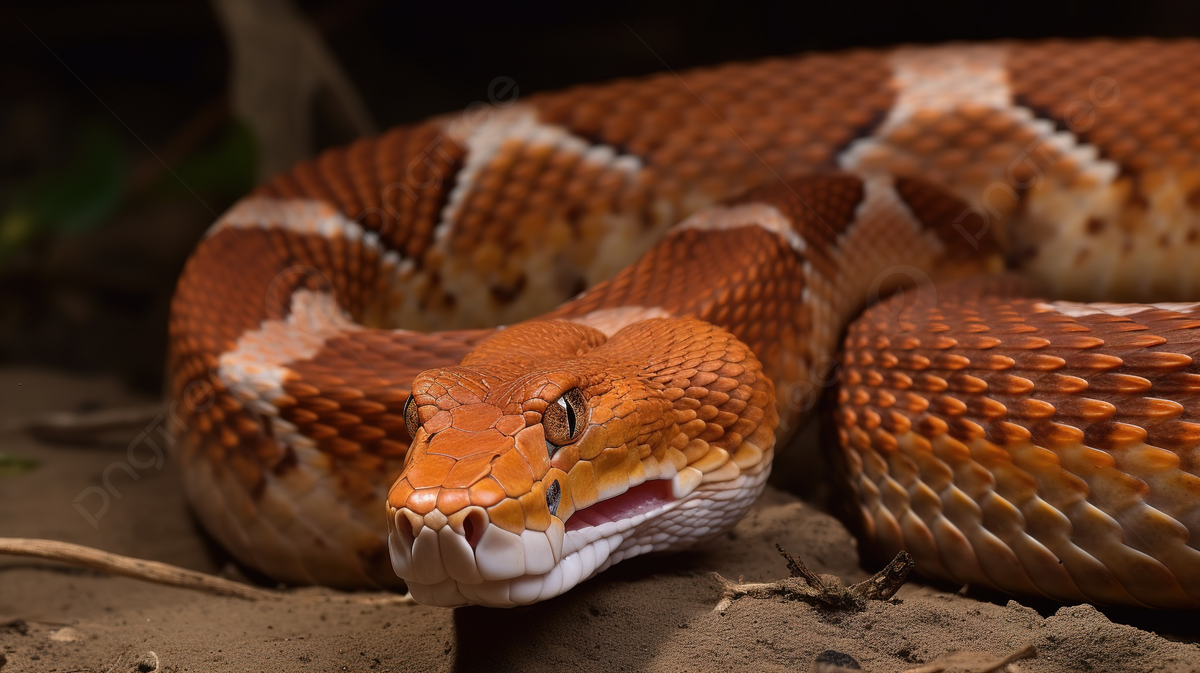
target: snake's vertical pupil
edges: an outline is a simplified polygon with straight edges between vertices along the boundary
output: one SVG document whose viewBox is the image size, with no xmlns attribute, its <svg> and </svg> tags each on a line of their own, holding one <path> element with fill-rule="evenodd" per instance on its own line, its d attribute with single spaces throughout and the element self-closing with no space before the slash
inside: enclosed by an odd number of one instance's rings
<svg viewBox="0 0 1200 673">
<path fill-rule="evenodd" d="M 406 427 L 410 437 L 415 439 L 419 425 L 418 405 L 414 404 L 413 397 L 410 393 L 403 408 L 403 415 Z"/>
<path fill-rule="evenodd" d="M 552 457 L 560 447 L 578 440 L 586 424 L 587 414 L 586 399 L 580 389 L 574 388 L 567 391 L 554 402 L 548 405 L 542 415 L 542 425 L 546 440 L 548 453 Z"/>
<path fill-rule="evenodd" d="M 556 516 L 558 507 L 561 499 L 561 488 L 558 480 L 554 480 L 551 485 L 547 488 L 546 497 L 547 504 L 549 511 L 552 516 Z"/>
</svg>

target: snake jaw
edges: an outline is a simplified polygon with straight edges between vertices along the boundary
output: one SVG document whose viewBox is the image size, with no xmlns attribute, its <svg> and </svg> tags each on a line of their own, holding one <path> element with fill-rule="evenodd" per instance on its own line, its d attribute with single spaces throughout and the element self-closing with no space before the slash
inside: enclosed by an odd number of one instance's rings
<svg viewBox="0 0 1200 673">
<path fill-rule="evenodd" d="M 389 549 L 394 569 L 406 582 L 413 598 L 422 604 L 447 607 L 475 604 L 496 607 L 524 605 L 558 596 L 621 560 L 644 554 L 685 548 L 728 530 L 760 494 L 769 473 L 770 449 L 761 470 L 745 473 L 730 481 L 699 485 L 683 498 L 674 498 L 675 479 L 654 479 L 632 488 L 620 495 L 575 512 L 565 525 L 555 516 L 545 531 L 524 530 L 518 535 L 488 520 L 485 510 L 473 507 L 450 517 L 418 515 L 406 508 L 389 508 Z M 704 506 L 684 506 L 691 502 L 700 500 Z"/>
</svg>

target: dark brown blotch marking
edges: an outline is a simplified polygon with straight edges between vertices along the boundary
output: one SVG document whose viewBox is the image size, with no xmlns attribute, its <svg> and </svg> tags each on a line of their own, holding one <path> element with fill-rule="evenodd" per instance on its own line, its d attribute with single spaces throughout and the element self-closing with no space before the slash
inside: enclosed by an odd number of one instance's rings
<svg viewBox="0 0 1200 673">
<path fill-rule="evenodd" d="M 293 448 L 284 444 L 284 453 L 280 460 L 275 465 L 271 467 L 271 471 L 278 476 L 284 476 L 298 466 L 298 458 Z"/>
<path fill-rule="evenodd" d="M 828 279 L 836 275 L 836 266 L 832 254 L 839 235 L 845 231 L 854 220 L 857 209 L 864 197 L 864 184 L 858 176 L 841 173 L 826 173 L 776 183 L 753 190 L 740 199 L 735 200 L 733 204 L 762 203 L 775 207 L 789 219 L 792 227 L 806 242 L 808 259 L 818 271 Z"/>
<path fill-rule="evenodd" d="M 778 182 L 751 191 L 741 198 L 734 200 L 733 204 L 752 203 L 764 203 L 774 206 L 791 219 L 793 229 L 807 239 L 814 238 L 823 239 L 829 244 L 853 222 L 856 209 L 864 198 L 864 185 L 862 179 L 854 175 L 841 173 L 829 173 Z"/>
<path fill-rule="evenodd" d="M 518 298 L 528 282 L 525 275 L 521 273 L 512 284 L 492 285 L 489 292 L 498 303 L 505 305 L 510 304 Z"/>
<path fill-rule="evenodd" d="M 976 210 L 938 185 L 918 178 L 898 177 L 895 181 L 896 192 L 923 226 L 936 232 L 940 239 L 954 252 L 970 254 L 994 254 L 1000 251 L 998 243 L 992 234 L 990 226 Z"/>
</svg>

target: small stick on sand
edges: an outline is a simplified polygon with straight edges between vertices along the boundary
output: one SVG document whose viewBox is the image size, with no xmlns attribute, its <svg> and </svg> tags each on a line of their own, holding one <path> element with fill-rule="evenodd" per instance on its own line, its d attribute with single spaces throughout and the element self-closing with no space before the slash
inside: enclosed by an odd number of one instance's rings
<svg viewBox="0 0 1200 673">
<path fill-rule="evenodd" d="M 196 590 L 216 595 L 235 597 L 250 600 L 277 600 L 281 595 L 222 578 L 162 563 L 123 556 L 79 545 L 51 540 L 12 538 L 0 538 L 0 553 L 70 563 L 155 583 Z"/>
<path fill-rule="evenodd" d="M 379 594 L 330 594 L 319 590 L 305 589 L 284 592 L 262 589 L 211 575 L 159 562 L 133 558 L 61 541 L 17 538 L 0 538 L 0 553 L 70 563 L 149 582 L 198 591 L 209 594 L 251 600 L 272 600 L 301 599 L 370 604 L 411 604 L 413 599 L 409 595 Z"/>
<path fill-rule="evenodd" d="M 755 598 L 768 598 L 781 596 L 793 600 L 801 600 L 817 606 L 839 610 L 864 610 L 867 600 L 889 600 L 905 582 L 909 573 L 915 568 L 915 563 L 907 552 L 901 551 L 889 565 L 865 581 L 846 587 L 837 576 L 829 575 L 816 575 L 803 562 L 787 553 L 778 543 L 777 548 L 787 562 L 790 573 L 790 578 L 771 583 L 734 583 L 715 573 L 711 574 L 723 588 L 723 596 L 713 612 L 723 613 L 735 600 L 744 596 Z"/>
<path fill-rule="evenodd" d="M 893 597 L 900 587 L 905 584 L 909 575 L 915 568 L 915 561 L 907 552 L 902 550 L 897 555 L 887 566 L 866 580 L 851 586 L 850 590 L 866 599 L 885 601 Z"/>
</svg>

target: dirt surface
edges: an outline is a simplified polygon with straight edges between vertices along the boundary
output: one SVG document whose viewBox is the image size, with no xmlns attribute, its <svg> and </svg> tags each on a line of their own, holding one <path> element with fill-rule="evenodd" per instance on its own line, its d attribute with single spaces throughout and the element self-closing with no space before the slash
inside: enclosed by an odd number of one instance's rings
<svg viewBox="0 0 1200 673">
<path fill-rule="evenodd" d="M 839 522 L 787 493 L 771 488 L 733 532 L 693 552 L 626 561 L 555 600 L 515 610 L 433 608 L 344 602 L 339 594 L 313 589 L 274 603 L 218 598 L 49 563 L 0 558 L 0 673 L 23 671 L 518 671 L 806 671 L 816 655 L 829 648 L 853 655 L 865 670 L 878 673 L 910 669 L 954 650 L 983 652 L 998 659 L 1032 642 L 1039 658 L 1018 663 L 1021 671 L 1200 671 L 1200 618 L 1193 614 L 1100 609 L 966 592 L 914 582 L 901 589 L 895 600 L 855 613 L 830 613 L 793 600 L 740 598 L 722 612 L 714 611 L 722 592 L 709 573 L 760 583 L 786 577 L 787 568 L 773 546 L 778 543 L 818 573 L 832 573 L 852 583 L 868 576 L 859 566 L 856 543 Z M 13 431 L 0 435 L 0 507 L 0 536 L 55 538 L 213 573 L 240 574 L 197 528 L 188 512 L 171 460 L 157 468 L 145 443 L 130 457 L 127 446 L 142 440 L 130 429 L 127 441 L 87 447 L 52 445 Z M 45 411 L 139 404 L 109 380 L 76 378 L 30 370 L 0 370 L 0 422 Z M 110 493 L 108 509 L 91 522 L 73 505 L 90 486 Z M 93 516 L 99 513 L 102 497 L 91 491 L 78 503 Z M 166 445 L 151 423 L 147 435 Z"/>
</svg>

